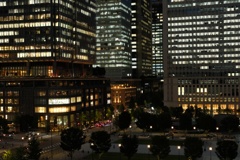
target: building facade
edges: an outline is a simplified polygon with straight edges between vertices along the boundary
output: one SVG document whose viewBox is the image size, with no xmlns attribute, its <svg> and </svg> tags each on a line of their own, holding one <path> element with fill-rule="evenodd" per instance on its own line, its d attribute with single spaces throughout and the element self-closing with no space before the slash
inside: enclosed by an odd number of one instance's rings
<svg viewBox="0 0 240 160">
<path fill-rule="evenodd" d="M 162 4 L 162 0 L 151 0 L 152 6 L 152 74 L 155 75 L 161 79 L 163 79 L 163 38 L 162 40 L 163 32 L 163 23 Z"/>
<path fill-rule="evenodd" d="M 169 107 L 174 107 L 181 106 L 185 109 L 190 106 L 195 106 L 207 110 L 212 114 L 216 114 L 229 110 L 233 113 L 237 114 L 239 110 L 239 90 L 240 60 L 239 62 L 240 44 L 239 40 L 240 32 L 240 21 L 239 16 L 240 4 L 240 0 L 207 0 L 203 1 L 189 0 L 172 0 L 170 1 L 163 1 L 164 29 L 164 91 L 165 105 Z"/>
<path fill-rule="evenodd" d="M 149 0 L 132 0 L 131 7 L 132 5 L 132 22 L 131 26 L 132 32 L 132 62 L 133 76 L 134 78 L 138 78 L 142 76 L 152 75 L 152 18 L 151 5 L 151 1 Z"/>
<path fill-rule="evenodd" d="M 129 108 L 129 106 L 131 99 L 135 100 L 136 98 L 136 96 L 137 92 L 136 94 L 137 88 L 135 86 L 131 86 L 124 84 L 112 84 L 111 87 L 111 98 L 112 106 L 117 109 L 119 106 L 123 105 L 125 109 Z"/>
<path fill-rule="evenodd" d="M 93 113 L 99 107 L 107 107 L 107 99 L 105 99 L 110 91 L 106 89 L 111 87 L 107 80 L 99 79 L 90 80 L 86 79 L 91 69 L 92 65 L 95 61 L 96 27 L 95 19 L 96 15 L 96 7 L 95 0 L 81 1 L 73 0 L 69 1 L 65 0 L 60 1 L 46 0 L 20 0 L 16 1 L 0 0 L 0 81 L 1 85 L 0 92 L 0 115 L 12 122 L 17 114 L 29 114 L 34 116 L 38 116 L 39 127 L 44 127 L 43 121 L 52 122 L 53 119 L 65 127 L 73 125 L 73 120 L 79 118 L 78 115 L 83 111 L 88 110 Z"/>
<path fill-rule="evenodd" d="M 95 66 L 104 67 L 106 71 L 106 77 L 114 79 L 124 78 L 128 77 L 132 77 L 131 58 L 131 1 L 129 0 L 98 0 L 96 1 L 97 7 L 97 33 L 96 56 L 96 62 Z"/>
</svg>

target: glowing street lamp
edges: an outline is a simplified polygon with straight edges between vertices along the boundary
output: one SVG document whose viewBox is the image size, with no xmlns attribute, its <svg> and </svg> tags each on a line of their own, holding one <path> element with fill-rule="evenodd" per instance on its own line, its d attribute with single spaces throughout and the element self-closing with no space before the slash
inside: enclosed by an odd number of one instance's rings
<svg viewBox="0 0 240 160">
<path fill-rule="evenodd" d="M 211 153 L 212 151 L 212 147 L 209 147 L 210 155 L 210 160 L 212 159 Z"/>
<path fill-rule="evenodd" d="M 180 152 L 181 146 L 177 146 L 178 152 L 178 160 L 180 160 Z"/>
<path fill-rule="evenodd" d="M 150 145 L 147 145 L 149 157 L 150 160 Z"/>
<path fill-rule="evenodd" d="M 119 150 L 121 147 L 123 145 L 120 144 L 118 144 Z M 120 154 L 119 159 L 121 160 L 121 150 L 120 150 Z"/>
</svg>

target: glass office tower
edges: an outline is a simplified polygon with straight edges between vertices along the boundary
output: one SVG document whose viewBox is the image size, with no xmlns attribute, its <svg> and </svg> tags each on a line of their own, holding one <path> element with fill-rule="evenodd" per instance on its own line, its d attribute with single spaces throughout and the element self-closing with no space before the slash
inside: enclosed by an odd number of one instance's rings
<svg viewBox="0 0 240 160">
<path fill-rule="evenodd" d="M 134 78 L 138 78 L 142 76 L 147 76 L 152 75 L 152 19 L 151 4 L 151 0 L 132 0 L 131 4 L 132 8 L 132 26 L 131 24 L 132 32 L 132 62 L 133 76 Z"/>
<path fill-rule="evenodd" d="M 13 1 L 5 0 L 0 0 L 0 63 L 0 115 L 9 120 L 13 121 L 16 115 L 22 115 L 29 114 L 38 117 L 38 127 L 45 127 L 49 124 L 57 123 L 58 126 L 62 128 L 75 125 L 79 119 L 79 115 L 83 113 L 90 116 L 94 122 L 94 113 L 98 110 L 103 113 L 106 106 L 110 104 L 110 100 L 107 102 L 107 94 L 110 93 L 110 85 L 107 79 L 97 79 L 87 77 L 91 69 L 92 64 L 95 62 L 96 26 L 95 20 L 96 8 L 95 0 L 77 1 L 79 0 L 17 0 Z"/>
<path fill-rule="evenodd" d="M 152 6 L 152 74 L 155 75 L 161 79 L 163 79 L 163 42 L 162 38 L 163 34 L 163 23 L 162 4 L 162 0 L 151 0 Z"/>
<path fill-rule="evenodd" d="M 181 106 L 185 109 L 191 106 L 201 108 L 212 114 L 223 113 L 230 113 L 238 114 L 239 110 L 239 96 L 240 54 L 240 43 L 239 39 L 240 33 L 240 0 L 208 0 L 200 1 L 192 0 L 169 0 L 163 2 L 164 16 L 164 80 L 165 86 L 164 91 L 165 105 L 171 107 Z"/>
<path fill-rule="evenodd" d="M 97 8 L 97 33 L 96 56 L 96 62 L 95 66 L 104 67 L 106 71 L 106 77 L 109 77 L 113 79 L 119 79 L 133 76 L 132 75 L 131 62 L 131 5 L 130 0 L 96 0 Z"/>
<path fill-rule="evenodd" d="M 0 46 L 1 70 L 0 75 L 5 76 L 49 76 L 53 77 L 60 76 L 80 76 L 85 74 L 86 70 L 95 60 L 95 5 L 94 1 L 70 1 L 36 0 L 30 0 L 8 1 L 0 1 Z"/>
</svg>

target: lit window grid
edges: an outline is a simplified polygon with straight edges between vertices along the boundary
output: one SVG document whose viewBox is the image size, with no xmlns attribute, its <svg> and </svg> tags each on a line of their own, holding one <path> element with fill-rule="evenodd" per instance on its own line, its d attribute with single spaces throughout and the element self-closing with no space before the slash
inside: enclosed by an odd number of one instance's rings
<svg viewBox="0 0 240 160">
<path fill-rule="evenodd" d="M 240 49 L 239 48 L 240 44 L 237 40 L 239 35 L 239 27 L 240 21 L 238 17 L 239 13 L 226 13 L 228 12 L 232 12 L 231 6 L 224 15 L 222 21 L 224 26 L 221 33 L 219 30 L 220 26 L 218 22 L 220 16 L 216 15 L 206 15 L 180 16 L 172 18 L 170 17 L 168 18 L 169 22 L 168 30 L 169 36 L 169 42 L 168 40 L 169 48 L 169 52 L 172 56 L 173 64 L 181 65 L 194 64 L 200 64 L 207 63 L 205 64 L 234 63 L 239 63 L 239 60 L 235 58 L 238 57 Z M 222 43 L 225 48 L 223 51 L 219 50 L 219 43 L 222 38 L 224 42 Z M 220 60 L 222 56 L 227 58 L 227 60 Z M 224 51 L 223 55 L 218 54 Z M 181 55 L 181 53 L 185 53 L 185 55 Z M 195 57 L 193 53 L 197 54 Z M 192 21 L 193 19 L 198 21 Z M 228 18 L 231 17 L 231 19 Z"/>
<path fill-rule="evenodd" d="M 197 106 L 202 109 L 206 108 L 212 114 L 217 114 L 219 109 L 230 109 L 235 112 L 239 108 L 238 79 L 234 79 L 234 77 L 239 77 L 239 62 L 237 57 L 239 57 L 239 42 L 236 40 L 239 35 L 239 16 L 237 11 L 239 8 L 237 7 L 238 1 L 222 1 L 223 4 L 220 4 L 216 6 L 208 6 L 216 3 L 214 2 L 199 2 L 197 6 L 201 5 L 207 8 L 216 8 L 224 4 L 233 3 L 227 7 L 223 6 L 227 9 L 218 18 L 218 14 L 209 14 L 201 15 L 201 14 L 189 16 L 180 16 L 180 12 L 175 15 L 168 17 L 168 33 L 170 33 L 168 39 L 168 52 L 170 56 L 169 66 L 172 67 L 168 72 L 170 76 L 184 76 L 184 81 L 178 87 L 184 88 L 184 92 L 178 92 L 178 105 L 183 107 L 185 109 L 190 106 Z M 195 87 L 200 84 L 202 87 L 207 86 L 207 92 L 203 93 L 197 93 L 195 89 L 191 92 L 187 94 L 186 89 Z M 189 1 L 189 4 L 175 2 L 177 3 L 169 6 L 170 10 L 174 7 L 187 7 L 196 6 L 196 4 Z M 201 72 L 206 74 L 204 80 L 194 79 L 193 76 L 199 76 Z M 228 73 L 216 76 L 220 69 L 222 74 L 223 69 Z M 211 64 L 215 66 L 213 69 L 210 65 Z M 219 25 L 218 20 L 220 20 L 221 25 Z M 189 77 L 190 81 L 185 81 Z M 232 86 L 225 84 L 233 84 Z M 210 71 L 215 70 L 215 73 Z"/>
<path fill-rule="evenodd" d="M 50 50 L 52 50 L 51 46 L 48 42 L 51 36 L 47 37 L 41 37 L 41 33 L 44 29 L 46 32 L 50 32 L 50 27 L 53 26 L 59 27 L 63 30 L 62 35 L 57 35 L 60 36 L 55 38 L 57 42 L 61 43 L 62 49 L 60 56 L 63 57 L 73 59 L 73 58 L 86 61 L 91 60 L 87 56 L 82 54 L 90 53 L 95 55 L 95 49 L 94 45 L 81 45 L 82 48 L 79 49 L 80 52 L 74 52 L 75 48 L 73 44 L 80 45 L 79 40 L 75 39 L 77 42 L 72 40 L 73 34 L 71 33 L 75 33 L 78 35 L 84 35 L 87 37 L 96 37 L 90 25 L 85 27 L 81 25 L 74 27 L 69 23 L 70 18 L 65 17 L 61 16 L 57 16 L 57 19 L 62 19 L 61 23 L 57 22 L 54 24 L 50 21 L 51 17 L 50 9 L 50 5 L 45 5 L 41 9 L 35 6 L 35 13 L 31 15 L 24 15 L 25 6 L 23 1 L 19 1 L 11 4 L 2 4 L 2 6 L 6 6 L 10 5 L 13 6 L 17 6 L 21 5 L 21 7 L 17 9 L 8 9 L 9 14 L 7 16 L 0 16 L 0 20 L 6 22 L 15 21 L 19 23 L 8 23 L 0 24 L 0 41 L 5 43 L 9 41 L 9 38 L 1 38 L 1 36 L 15 36 L 14 42 L 20 44 L 16 46 L 13 46 L 5 44 L 5 46 L 0 46 L 0 50 L 5 53 L 2 55 L 0 51 L 0 57 L 5 58 L 10 58 L 10 53 L 13 54 L 12 52 L 16 53 L 16 51 L 25 51 L 17 53 L 17 58 L 31 58 L 38 57 L 36 58 L 47 57 L 54 57 L 56 53 L 51 53 Z M 32 29 L 41 27 L 41 30 L 36 30 L 35 38 L 26 37 L 26 39 L 17 37 L 21 36 L 20 30 L 21 28 L 28 29 L 29 31 L 34 30 Z M 92 2 L 90 3 L 93 5 L 88 7 L 89 11 L 83 8 L 79 11 L 83 14 L 87 16 L 91 16 L 90 12 L 95 12 L 93 6 L 96 5 Z M 59 1 L 59 5 L 60 11 L 65 12 L 62 6 L 72 8 L 73 6 L 71 2 L 67 2 Z M 42 43 L 42 48 L 37 49 L 35 44 L 37 38 L 38 43 Z M 29 4 L 28 8 L 33 8 L 36 3 L 40 4 L 44 1 L 36 1 L 33 5 Z M 32 21 L 22 23 L 20 22 L 27 19 Z M 29 46 L 22 45 L 25 41 Z M 52 3 L 48 0 L 43 2 L 45 3 Z M 32 42 L 26 42 L 29 38 Z M 77 54 L 76 56 L 72 57 L 73 53 Z M 81 1 L 76 4 L 81 5 Z M 85 52 L 81 52 L 85 50 Z"/>
</svg>

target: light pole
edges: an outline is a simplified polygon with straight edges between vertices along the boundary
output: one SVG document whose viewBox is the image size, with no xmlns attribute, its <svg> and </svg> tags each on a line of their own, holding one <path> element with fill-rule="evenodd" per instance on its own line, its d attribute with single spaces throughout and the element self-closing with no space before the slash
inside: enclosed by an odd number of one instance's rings
<svg viewBox="0 0 240 160">
<path fill-rule="evenodd" d="M 212 153 L 212 147 L 209 147 L 210 156 L 210 160 L 212 160 L 211 151 Z"/>
<path fill-rule="evenodd" d="M 195 137 L 195 132 L 196 128 L 194 125 L 193 129 L 194 131 L 194 135 Z"/>
<path fill-rule="evenodd" d="M 120 154 L 119 159 L 121 160 L 121 144 L 118 144 Z"/>
<path fill-rule="evenodd" d="M 131 125 L 129 126 L 130 132 L 130 136 L 131 134 L 131 130 L 132 126 Z"/>
<path fill-rule="evenodd" d="M 217 139 L 218 141 L 218 135 L 219 127 L 216 127 L 216 131 Z"/>
<path fill-rule="evenodd" d="M 180 160 L 180 152 L 181 146 L 177 146 L 178 152 L 178 160 Z"/>
<path fill-rule="evenodd" d="M 91 148 L 92 153 L 91 154 L 92 160 L 93 160 L 93 149 Z M 92 143 L 89 144 L 92 146 L 94 146 L 94 144 Z"/>
<path fill-rule="evenodd" d="M 147 145 L 149 157 L 149 160 L 150 160 L 150 145 Z"/>
</svg>

